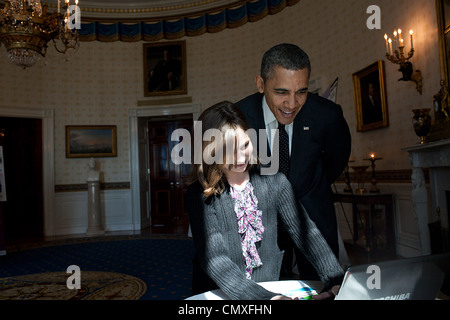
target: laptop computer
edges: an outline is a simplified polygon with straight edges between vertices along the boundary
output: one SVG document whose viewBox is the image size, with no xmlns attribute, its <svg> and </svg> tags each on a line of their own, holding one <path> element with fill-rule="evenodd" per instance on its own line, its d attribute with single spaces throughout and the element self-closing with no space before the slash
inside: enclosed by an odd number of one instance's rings
<svg viewBox="0 0 450 320">
<path fill-rule="evenodd" d="M 348 267 L 338 294 L 335 298 L 337 300 L 433 300 L 437 297 L 446 276 L 450 276 L 450 253 L 416 257 L 375 263 L 371 264 Z"/>
</svg>

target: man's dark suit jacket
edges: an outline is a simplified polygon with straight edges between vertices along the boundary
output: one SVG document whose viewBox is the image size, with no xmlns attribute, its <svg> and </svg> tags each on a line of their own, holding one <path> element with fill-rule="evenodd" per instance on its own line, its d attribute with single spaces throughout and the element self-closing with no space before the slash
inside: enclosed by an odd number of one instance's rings
<svg viewBox="0 0 450 320">
<path fill-rule="evenodd" d="M 292 184 L 296 197 L 305 208 L 310 217 L 314 221 L 333 251 L 338 256 L 339 250 L 337 232 L 337 226 L 331 185 L 334 181 L 343 171 L 347 165 L 351 150 L 351 137 L 348 125 L 344 117 L 340 106 L 317 95 L 309 93 L 305 104 L 297 115 L 294 121 L 290 166 L 290 170 L 288 179 Z M 251 128 L 255 129 L 259 135 L 259 129 L 265 129 L 262 105 L 263 94 L 255 93 L 236 103 L 239 108 L 243 111 Z"/>
</svg>

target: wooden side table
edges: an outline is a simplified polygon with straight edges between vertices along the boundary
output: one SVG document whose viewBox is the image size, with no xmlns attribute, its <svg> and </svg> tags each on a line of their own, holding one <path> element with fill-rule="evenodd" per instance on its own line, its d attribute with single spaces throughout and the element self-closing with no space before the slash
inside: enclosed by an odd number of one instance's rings
<svg viewBox="0 0 450 320">
<path fill-rule="evenodd" d="M 366 251 L 371 252 L 373 245 L 372 241 L 374 236 L 373 225 L 374 205 L 383 205 L 385 208 L 385 217 L 384 225 L 386 236 L 386 247 L 389 254 L 395 255 L 396 251 L 395 244 L 395 237 L 393 213 L 393 194 L 352 194 L 334 193 L 334 202 L 350 203 L 352 204 L 353 218 L 353 239 L 355 243 L 359 237 L 358 234 L 358 217 L 359 211 L 357 206 L 360 204 L 363 205 L 368 205 L 369 211 L 365 210 L 364 217 L 365 221 L 364 230 L 366 237 Z"/>
</svg>

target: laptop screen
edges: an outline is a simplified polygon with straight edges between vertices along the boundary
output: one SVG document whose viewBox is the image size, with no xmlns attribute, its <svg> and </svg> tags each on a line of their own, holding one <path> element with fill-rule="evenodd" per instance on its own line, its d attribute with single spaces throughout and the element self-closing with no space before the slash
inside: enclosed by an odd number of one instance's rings
<svg viewBox="0 0 450 320">
<path fill-rule="evenodd" d="M 336 300 L 430 300 L 435 299 L 441 287 L 446 275 L 450 273 L 450 253 L 434 255 L 388 261 L 358 266 L 350 267 L 347 271 Z"/>
</svg>

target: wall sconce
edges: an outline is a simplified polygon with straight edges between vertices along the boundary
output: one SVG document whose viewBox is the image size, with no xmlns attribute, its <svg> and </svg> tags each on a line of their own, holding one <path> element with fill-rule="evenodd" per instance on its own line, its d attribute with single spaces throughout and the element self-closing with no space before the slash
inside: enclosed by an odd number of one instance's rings
<svg viewBox="0 0 450 320">
<path fill-rule="evenodd" d="M 402 32 L 401 29 L 393 31 L 394 39 L 388 38 L 388 34 L 385 34 L 384 38 L 386 42 L 386 56 L 388 60 L 395 64 L 401 65 L 399 71 L 401 71 L 403 76 L 398 81 L 414 81 L 416 84 L 416 88 L 419 93 L 422 94 L 422 75 L 420 70 L 415 70 L 413 73 L 413 67 L 412 63 L 408 61 L 413 57 L 415 51 L 413 44 L 413 30 L 410 30 L 410 40 L 411 48 L 406 57 L 404 52 L 405 48 L 404 40 L 402 36 Z"/>
</svg>

